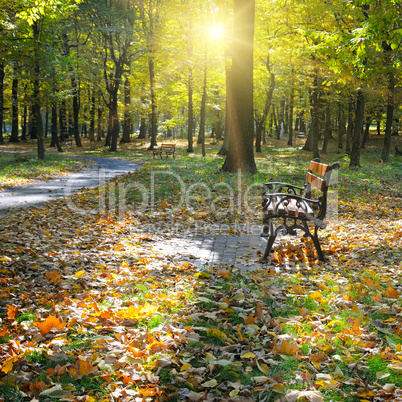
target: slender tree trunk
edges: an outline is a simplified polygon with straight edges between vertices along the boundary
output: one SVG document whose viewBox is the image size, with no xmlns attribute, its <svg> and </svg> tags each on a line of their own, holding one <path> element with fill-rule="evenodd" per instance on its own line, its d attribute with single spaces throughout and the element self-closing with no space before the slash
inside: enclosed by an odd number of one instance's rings
<svg viewBox="0 0 402 402">
<path fill-rule="evenodd" d="M 294 69 L 292 69 L 292 86 L 290 94 L 289 107 L 289 125 L 288 123 L 289 129 L 289 134 L 288 145 L 291 146 L 293 145 L 293 124 L 294 104 L 294 85 L 293 81 L 294 73 Z"/>
<path fill-rule="evenodd" d="M 354 117 L 353 107 L 354 103 L 352 95 L 351 95 L 349 99 L 348 110 L 348 123 L 347 127 L 346 148 L 346 153 L 350 154 L 351 142 L 354 129 L 354 122 L 353 115 Z"/>
<path fill-rule="evenodd" d="M 369 130 L 372 119 L 371 116 L 367 116 L 365 124 L 364 133 L 362 141 L 361 149 L 365 149 L 367 143 L 369 139 Z"/>
<path fill-rule="evenodd" d="M 193 146 L 193 125 L 194 121 L 193 108 L 193 82 L 192 69 L 193 68 L 189 67 L 188 80 L 188 100 L 187 123 L 187 143 L 188 141 L 187 151 L 188 153 L 192 153 L 194 151 Z"/>
<path fill-rule="evenodd" d="M 79 95 L 77 87 L 77 83 L 75 75 L 72 70 L 72 67 L 71 69 L 71 82 L 73 97 L 73 133 L 75 141 L 77 147 L 82 147 L 82 144 L 80 136 L 79 127 L 79 114 L 80 108 Z"/>
<path fill-rule="evenodd" d="M 63 99 L 60 104 L 59 111 L 59 120 L 60 136 L 60 140 L 63 141 L 67 139 L 68 138 L 67 125 L 67 110 L 66 101 Z"/>
<path fill-rule="evenodd" d="M 26 141 L 27 133 L 27 121 L 28 109 L 26 103 L 24 106 L 22 120 L 21 140 L 22 141 Z"/>
<path fill-rule="evenodd" d="M 89 137 L 89 141 L 94 143 L 95 139 L 95 97 L 95 93 L 96 92 L 92 91 L 92 95 L 90 97 L 90 118 Z"/>
<path fill-rule="evenodd" d="M 357 92 L 356 103 L 355 124 L 352 142 L 352 146 L 350 156 L 350 162 L 349 167 L 360 167 L 361 142 L 361 135 L 363 126 L 364 108 L 364 96 L 361 88 L 358 88 Z"/>
<path fill-rule="evenodd" d="M 98 100 L 97 119 L 98 124 L 97 127 L 97 141 L 102 141 L 103 135 L 104 135 L 103 120 L 103 112 L 101 104 L 102 100 L 101 101 L 101 96 L 99 93 Z"/>
<path fill-rule="evenodd" d="M 342 149 L 343 148 L 343 144 L 346 133 L 346 119 L 344 107 L 343 103 L 339 102 L 338 107 L 338 149 Z"/>
<path fill-rule="evenodd" d="M 51 115 L 51 147 L 56 147 L 58 151 L 59 152 L 63 152 L 63 150 L 60 143 L 58 135 L 57 124 L 58 121 L 57 104 L 56 100 L 53 100 L 52 104 Z"/>
<path fill-rule="evenodd" d="M 384 162 L 389 162 L 389 157 L 391 144 L 392 130 L 392 126 L 394 111 L 395 84 L 395 78 L 392 72 L 391 74 L 390 72 L 388 80 L 388 94 L 387 103 L 386 124 L 385 133 L 383 146 L 381 154 L 381 160 Z"/>
<path fill-rule="evenodd" d="M 233 120 L 232 114 L 233 114 L 232 106 L 233 104 L 231 97 L 232 97 L 231 86 L 231 71 L 230 67 L 225 67 L 226 85 L 226 103 L 225 101 L 226 108 L 225 123 L 224 140 L 220 150 L 219 149 L 218 155 L 223 155 L 221 156 L 227 155 L 229 144 L 229 138 L 231 130 L 231 123 Z"/>
<path fill-rule="evenodd" d="M 4 112 L 4 87 L 5 69 L 5 65 L 3 61 L 0 61 L 0 144 L 4 144 L 3 130 Z"/>
<path fill-rule="evenodd" d="M 117 146 L 120 128 L 119 129 L 118 107 L 118 89 L 117 84 L 114 92 L 112 96 L 110 115 L 111 119 L 111 142 L 110 151 L 115 152 L 117 151 Z"/>
<path fill-rule="evenodd" d="M 131 138 L 130 137 L 132 128 L 131 107 L 131 102 L 130 83 L 128 77 L 125 78 L 124 87 L 124 110 L 123 131 L 122 136 L 121 143 L 127 143 L 131 142 Z"/>
<path fill-rule="evenodd" d="M 331 136 L 331 109 L 329 101 L 326 102 L 325 117 L 325 122 L 324 137 L 322 149 L 322 153 L 325 154 L 327 153 L 328 143 L 329 139 Z"/>
<path fill-rule="evenodd" d="M 34 53 L 33 57 L 34 67 L 33 92 L 33 104 L 32 108 L 35 122 L 36 133 L 37 139 L 37 144 L 38 160 L 45 160 L 45 152 L 43 135 L 43 131 L 41 111 L 40 84 L 40 69 L 39 28 L 39 21 L 35 20 L 32 26 L 34 41 Z"/>
<path fill-rule="evenodd" d="M 10 139 L 9 141 L 14 143 L 18 143 L 19 141 L 18 137 L 19 125 L 19 120 L 18 99 L 18 87 L 19 81 L 18 79 L 14 77 L 12 83 L 12 129 Z"/>
<path fill-rule="evenodd" d="M 153 55 L 150 55 L 148 65 L 149 68 L 150 84 L 151 104 L 150 135 L 151 140 L 149 148 L 151 151 L 157 144 L 158 125 L 157 118 L 157 109 L 155 89 L 155 72 L 154 59 Z"/>
</svg>

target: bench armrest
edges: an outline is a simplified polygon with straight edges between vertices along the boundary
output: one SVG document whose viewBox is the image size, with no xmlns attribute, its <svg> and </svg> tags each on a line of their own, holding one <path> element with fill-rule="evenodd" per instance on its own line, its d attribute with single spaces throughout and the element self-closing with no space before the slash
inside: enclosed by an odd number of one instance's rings
<svg viewBox="0 0 402 402">
<path fill-rule="evenodd" d="M 303 197 L 298 195 L 286 193 L 270 193 L 268 194 L 264 194 L 262 204 L 264 213 L 265 212 L 273 217 L 282 216 L 288 216 L 291 218 L 299 218 L 312 221 L 317 226 L 324 229 L 327 225 L 324 221 L 318 218 L 321 214 L 322 200 L 318 199 L 315 200 Z M 318 210 L 319 211 L 317 215 L 313 212 Z M 299 210 L 298 213 L 294 211 Z"/>
</svg>

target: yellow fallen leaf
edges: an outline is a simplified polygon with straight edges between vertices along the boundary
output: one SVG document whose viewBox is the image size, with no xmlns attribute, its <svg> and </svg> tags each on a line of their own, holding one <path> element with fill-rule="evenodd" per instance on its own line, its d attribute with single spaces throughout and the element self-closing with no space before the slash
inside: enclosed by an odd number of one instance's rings
<svg viewBox="0 0 402 402">
<path fill-rule="evenodd" d="M 241 356 L 241 359 L 252 359 L 256 357 L 257 356 L 253 353 L 251 352 L 247 352 Z"/>
<path fill-rule="evenodd" d="M 192 367 L 190 364 L 186 363 L 187 364 L 183 364 L 180 370 L 182 372 L 187 370 L 191 367 Z"/>
<path fill-rule="evenodd" d="M 17 356 L 13 356 L 5 360 L 5 361 L 2 366 L 1 371 L 5 373 L 6 374 L 12 370 L 14 362 L 18 360 L 18 358 Z"/>
<path fill-rule="evenodd" d="M 226 341 L 227 339 L 227 335 L 223 332 L 218 329 L 214 328 L 209 328 L 207 332 L 207 335 L 210 336 L 217 338 L 223 341 Z"/>
<path fill-rule="evenodd" d="M 208 381 L 201 384 L 201 385 L 206 388 L 213 388 L 217 386 L 217 381 L 214 379 Z"/>
<path fill-rule="evenodd" d="M 274 385 L 270 388 L 275 392 L 279 393 L 283 393 L 285 392 L 285 388 L 284 384 L 283 384 L 278 383 Z"/>
<path fill-rule="evenodd" d="M 76 272 L 74 276 L 77 278 L 80 278 L 86 275 L 86 272 L 83 270 L 79 270 L 81 271 Z"/>
</svg>

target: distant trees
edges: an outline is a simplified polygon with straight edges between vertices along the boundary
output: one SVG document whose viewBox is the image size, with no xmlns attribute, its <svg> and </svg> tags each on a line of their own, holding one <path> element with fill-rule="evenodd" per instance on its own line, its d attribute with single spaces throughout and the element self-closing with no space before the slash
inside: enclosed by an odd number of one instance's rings
<svg viewBox="0 0 402 402">
<path fill-rule="evenodd" d="M 228 154 L 222 169 L 255 171 L 253 145 L 258 153 L 270 138 L 287 137 L 289 146 L 294 142 L 294 132 L 304 132 L 308 137 L 304 149 L 316 156 L 327 151 L 327 145 L 332 136 L 336 136 L 339 148 L 350 154 L 350 166 L 359 166 L 362 145 L 367 144 L 370 122 L 375 121 L 385 132 L 380 158 L 386 163 L 389 159 L 395 120 L 401 112 L 400 92 L 401 84 L 400 65 L 402 53 L 401 9 L 398 3 L 367 0 L 360 2 L 278 1 L 274 7 L 266 0 L 190 0 L 17 0 L 12 2 L 0 0 L 0 142 L 36 138 L 38 142 L 38 157 L 44 158 L 45 135 L 49 126 L 52 134 L 52 144 L 62 151 L 62 140 L 70 136 L 78 147 L 84 134 L 92 141 L 104 141 L 111 151 L 117 151 L 119 141 L 128 142 L 135 126 L 143 139 L 148 131 L 151 148 L 155 146 L 161 131 L 188 139 L 187 152 L 194 152 L 193 139 L 196 133 L 211 130 L 217 142 L 221 140 L 222 125 L 226 142 L 221 152 Z M 225 35 L 213 39 L 209 33 L 219 25 L 225 25 Z M 251 9 L 255 10 L 252 20 L 242 28 L 243 20 Z M 204 63 L 205 45 L 209 54 Z M 252 33 L 255 47 L 250 47 Z"/>
</svg>

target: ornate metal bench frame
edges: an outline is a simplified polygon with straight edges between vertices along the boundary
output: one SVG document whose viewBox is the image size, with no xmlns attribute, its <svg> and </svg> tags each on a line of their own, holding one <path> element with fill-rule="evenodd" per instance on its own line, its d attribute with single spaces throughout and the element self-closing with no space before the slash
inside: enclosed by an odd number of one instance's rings
<svg viewBox="0 0 402 402">
<path fill-rule="evenodd" d="M 263 185 L 264 191 L 262 197 L 262 207 L 264 216 L 262 237 L 268 237 L 268 242 L 264 254 L 260 261 L 262 263 L 267 263 L 267 259 L 276 238 L 279 233 L 294 235 L 297 234 L 296 230 L 302 230 L 305 237 L 310 237 L 313 241 L 320 261 L 326 262 L 318 238 L 318 229 L 324 229 L 327 225 L 324 220 L 327 212 L 327 196 L 331 173 L 335 170 L 339 169 L 339 164 L 335 163 L 330 166 L 319 162 L 319 158 L 310 162 L 305 185 L 302 187 L 295 186 L 287 183 L 277 182 L 268 182 Z M 314 189 L 317 189 L 320 195 L 316 198 L 312 198 Z M 274 228 L 273 220 L 279 221 L 279 225 Z M 313 234 L 309 227 L 313 227 Z"/>
</svg>

